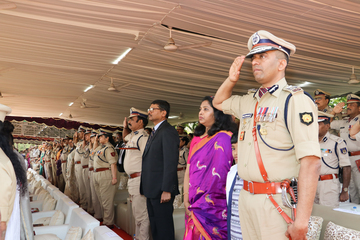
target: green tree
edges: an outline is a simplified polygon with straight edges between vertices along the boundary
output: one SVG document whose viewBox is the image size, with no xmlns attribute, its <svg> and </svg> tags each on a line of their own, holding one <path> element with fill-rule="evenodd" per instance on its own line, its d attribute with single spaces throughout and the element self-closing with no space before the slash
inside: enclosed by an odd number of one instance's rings
<svg viewBox="0 0 360 240">
<path fill-rule="evenodd" d="M 334 98 L 330 99 L 329 106 L 332 108 L 334 108 L 337 104 L 341 102 L 345 102 L 346 104 L 347 98 L 346 100 L 346 96 L 342 97 Z"/>
</svg>

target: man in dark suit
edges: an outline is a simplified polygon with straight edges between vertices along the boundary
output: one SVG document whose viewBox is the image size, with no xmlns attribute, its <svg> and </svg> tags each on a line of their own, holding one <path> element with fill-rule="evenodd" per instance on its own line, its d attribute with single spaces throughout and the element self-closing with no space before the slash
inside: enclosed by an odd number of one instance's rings
<svg viewBox="0 0 360 240">
<path fill-rule="evenodd" d="M 148 119 L 153 122 L 154 126 L 153 132 L 151 133 L 144 151 L 141 176 L 140 193 L 144 195 L 147 199 L 147 205 L 152 235 L 154 240 L 174 240 L 173 206 L 174 198 L 179 192 L 178 188 L 177 169 L 179 150 L 179 137 L 177 132 L 174 127 L 167 122 L 170 110 L 170 106 L 168 102 L 161 100 L 154 100 L 148 110 Z"/>
</svg>

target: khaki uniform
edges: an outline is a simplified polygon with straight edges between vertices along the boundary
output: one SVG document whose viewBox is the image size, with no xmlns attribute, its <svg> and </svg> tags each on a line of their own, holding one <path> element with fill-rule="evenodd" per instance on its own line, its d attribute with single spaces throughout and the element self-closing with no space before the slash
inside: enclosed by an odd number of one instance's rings
<svg viewBox="0 0 360 240">
<path fill-rule="evenodd" d="M 100 150 L 95 153 L 94 164 L 94 170 L 101 168 L 108 168 L 109 170 L 102 171 L 98 172 L 94 172 L 94 183 L 95 191 L 103 208 L 103 225 L 114 225 L 114 198 L 116 191 L 116 185 L 112 185 L 112 176 L 110 168 L 111 168 L 111 164 L 116 164 L 118 156 L 113 146 L 109 142 L 106 144 L 101 146 Z"/>
<path fill-rule="evenodd" d="M 189 148 L 188 150 L 187 146 L 184 146 L 180 149 L 179 154 L 179 159 L 177 169 L 178 167 L 177 175 L 178 173 L 178 181 L 179 185 L 183 185 L 184 181 L 184 177 L 186 169 L 188 158 L 189 152 Z M 179 170 L 179 169 L 183 168 L 183 170 Z"/>
<path fill-rule="evenodd" d="M 52 183 L 53 183 L 52 174 L 51 156 L 51 152 L 50 150 L 46 150 L 44 157 L 45 165 L 44 163 L 45 173 L 46 179 Z"/>
<path fill-rule="evenodd" d="M 140 176 L 133 178 L 129 177 L 128 184 L 128 189 L 131 201 L 132 201 L 132 207 L 133 215 L 135 219 L 136 229 L 136 239 L 141 240 L 145 240 L 149 239 L 149 231 L 150 223 L 148 215 L 147 208 L 146 197 L 140 194 Z M 124 162 L 124 168 L 125 172 L 129 175 L 136 173 L 141 172 L 142 166 L 142 156 L 149 136 L 144 129 L 137 130 L 139 131 L 132 132 L 125 137 L 126 147 L 129 148 L 138 148 L 134 150 L 130 149 L 126 151 Z"/>
<path fill-rule="evenodd" d="M 349 130 L 360 118 L 360 114 L 355 117 L 356 118 L 351 119 L 335 120 L 331 122 L 331 128 L 338 130 L 340 130 L 340 137 L 345 140 L 349 152 L 360 151 L 360 133 L 358 133 L 354 139 L 349 137 Z M 355 161 L 360 159 L 360 154 L 355 156 L 349 156 L 351 165 L 351 178 L 349 187 L 350 201 L 353 203 L 360 204 L 360 173 Z"/>
<path fill-rule="evenodd" d="M 94 211 L 91 199 L 91 190 L 89 178 L 89 163 L 90 153 L 89 144 L 87 144 L 84 149 L 84 153 L 82 156 L 81 161 L 82 169 L 83 183 L 85 187 L 85 196 L 87 204 L 87 211 L 92 214 Z"/>
<path fill-rule="evenodd" d="M 100 150 L 101 146 L 98 146 L 95 150 L 91 150 L 89 160 L 89 174 L 91 193 L 91 198 L 94 211 L 94 217 L 97 219 L 102 219 L 103 217 L 103 210 L 99 200 L 95 191 L 94 182 L 94 159 L 96 152 Z"/>
<path fill-rule="evenodd" d="M 322 110 L 322 111 L 326 113 L 330 113 L 329 114 L 331 113 L 333 109 L 331 107 L 327 106 Z M 339 136 L 339 131 L 335 129 L 329 129 L 330 134 L 332 134 L 338 136 Z M 333 119 L 336 120 L 341 120 L 342 118 L 342 114 L 340 113 L 336 114 L 335 114 Z"/>
<path fill-rule="evenodd" d="M 328 132 L 320 142 L 321 151 L 322 159 L 321 166 L 320 175 L 338 174 L 339 170 L 339 165 L 340 167 L 351 166 L 350 162 L 347 149 L 346 143 L 340 138 Z M 339 205 L 340 183 L 338 178 L 333 177 L 333 179 L 325 180 L 318 182 L 317 190 L 315 198 L 315 203 L 327 206 L 334 207 L 338 207 Z"/>
<path fill-rule="evenodd" d="M 52 169 L 52 173 L 53 185 L 57 186 L 58 187 L 59 187 L 57 179 L 57 175 L 56 174 L 57 170 L 56 159 L 56 155 L 58 151 L 58 149 L 54 149 L 54 150 L 50 152 L 51 162 Z"/>
<path fill-rule="evenodd" d="M 238 150 L 238 173 L 241 178 L 248 181 L 259 182 L 264 182 L 260 173 L 255 152 L 252 132 L 256 102 L 259 101 L 257 111 L 262 107 L 268 108 L 269 112 L 274 108 L 278 107 L 277 114 L 272 122 L 268 122 L 268 114 L 266 120 L 257 122 L 257 125 L 260 125 L 262 130 L 256 132 L 261 156 L 270 181 L 276 182 L 280 182 L 285 179 L 291 179 L 298 176 L 300 167 L 300 159 L 307 156 L 321 156 L 318 135 L 317 110 L 315 105 L 310 98 L 306 96 L 300 88 L 296 87 L 288 86 L 284 77 L 267 92 L 260 99 L 258 93 L 241 96 L 233 96 L 223 102 L 222 107 L 224 113 L 233 115 L 240 119 Z M 287 229 L 287 224 L 275 208 L 272 202 L 268 199 L 266 194 L 252 194 L 242 189 L 239 198 L 239 215 L 244 239 L 282 239 L 287 240 L 285 233 Z M 274 194 L 274 199 L 287 214 L 291 217 L 291 210 L 282 204 L 281 194 Z M 288 106 L 288 112 L 287 117 L 288 129 L 286 128 L 284 114 L 286 97 L 292 93 Z M 275 149 L 270 148 L 267 144 Z"/>
<path fill-rule="evenodd" d="M 0 180 L 1 184 L 0 191 L 0 205 L 1 221 L 8 223 L 10 219 L 13 209 L 16 193 L 17 181 L 13 166 L 10 160 L 6 155 L 0 147 Z"/>
<path fill-rule="evenodd" d="M 69 154 L 71 149 L 70 148 L 68 145 L 64 147 L 61 154 L 60 159 L 62 163 L 61 164 L 63 179 L 64 177 L 65 182 L 67 181 L 66 177 L 67 163 L 67 158 Z"/>
<path fill-rule="evenodd" d="M 83 176 L 83 170 L 81 162 L 82 156 L 84 155 L 85 151 L 83 147 L 83 141 L 81 141 L 77 143 L 77 146 L 75 150 L 74 160 L 75 164 L 75 171 L 76 181 L 79 193 L 80 201 L 80 205 L 86 212 L 87 208 L 86 193 L 85 183 L 84 185 Z"/>
<path fill-rule="evenodd" d="M 74 149 L 69 153 L 67 161 L 66 180 L 65 190 L 64 193 L 75 202 L 78 203 L 79 201 L 79 191 L 76 183 L 75 168 L 74 156 L 75 156 L 76 149 Z"/>
</svg>

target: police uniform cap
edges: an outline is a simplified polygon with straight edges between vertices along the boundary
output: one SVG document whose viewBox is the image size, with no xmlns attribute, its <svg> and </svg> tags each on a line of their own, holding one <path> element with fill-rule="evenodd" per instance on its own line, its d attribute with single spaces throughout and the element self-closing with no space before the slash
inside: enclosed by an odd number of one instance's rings
<svg viewBox="0 0 360 240">
<path fill-rule="evenodd" d="M 3 121 L 4 121 L 6 115 L 10 114 L 12 111 L 13 110 L 9 107 L 2 104 L 0 104 L 0 120 Z"/>
<path fill-rule="evenodd" d="M 330 97 L 331 95 L 331 94 L 320 89 L 316 89 L 314 92 L 315 99 L 316 98 L 322 96 L 326 96 Z"/>
<path fill-rule="evenodd" d="M 148 113 L 137 109 L 133 107 L 130 110 L 130 114 L 129 118 L 133 117 L 134 116 L 139 116 L 144 118 L 148 118 Z"/>
<path fill-rule="evenodd" d="M 249 58 L 256 54 L 273 50 L 278 50 L 284 52 L 287 56 L 288 58 L 295 53 L 296 49 L 295 45 L 292 44 L 280 38 L 279 38 L 267 31 L 261 30 L 259 30 L 250 37 L 248 41 L 248 48 L 250 51 L 246 56 L 246 58 Z"/>
<path fill-rule="evenodd" d="M 115 130 L 112 135 L 114 137 L 116 137 L 117 134 L 121 134 L 122 132 L 119 130 Z"/>
<path fill-rule="evenodd" d="M 96 130 L 92 130 L 90 137 L 95 137 L 99 132 Z"/>
<path fill-rule="evenodd" d="M 185 129 L 185 127 L 179 124 L 179 125 L 176 126 L 176 128 L 180 128 Z"/>
<path fill-rule="evenodd" d="M 86 130 L 86 128 L 80 125 L 78 129 L 78 132 L 85 132 Z"/>
<path fill-rule="evenodd" d="M 99 130 L 99 134 L 98 135 L 99 137 L 103 135 L 111 136 L 113 132 L 109 130 L 101 128 Z"/>
<path fill-rule="evenodd" d="M 318 111 L 318 122 L 322 122 L 326 120 L 330 121 L 330 117 L 331 118 L 335 116 L 333 115 L 332 114 L 321 111 Z"/>
<path fill-rule="evenodd" d="M 347 97 L 347 103 L 360 102 L 360 97 L 354 94 L 348 94 Z"/>
<path fill-rule="evenodd" d="M 87 128 L 85 132 L 85 134 L 89 134 L 93 131 L 92 130 L 91 128 Z"/>
</svg>

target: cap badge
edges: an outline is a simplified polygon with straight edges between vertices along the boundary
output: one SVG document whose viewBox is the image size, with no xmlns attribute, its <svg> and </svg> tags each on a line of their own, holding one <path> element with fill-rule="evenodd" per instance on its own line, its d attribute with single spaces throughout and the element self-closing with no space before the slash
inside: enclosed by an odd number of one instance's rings
<svg viewBox="0 0 360 240">
<path fill-rule="evenodd" d="M 315 95 L 319 95 L 320 93 L 317 89 L 315 92 Z"/>
<path fill-rule="evenodd" d="M 260 37 L 257 32 L 253 35 L 252 40 L 252 44 L 255 45 L 260 41 Z"/>
<path fill-rule="evenodd" d="M 351 95 L 350 94 L 347 96 L 347 100 L 350 100 L 351 99 Z"/>
</svg>

